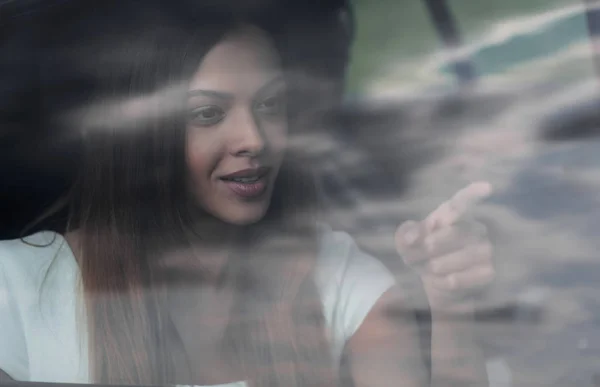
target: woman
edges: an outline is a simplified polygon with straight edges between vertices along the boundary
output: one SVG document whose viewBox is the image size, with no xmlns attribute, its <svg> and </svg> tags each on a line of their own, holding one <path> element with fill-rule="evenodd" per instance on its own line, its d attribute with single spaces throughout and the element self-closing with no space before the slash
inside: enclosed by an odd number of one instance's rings
<svg viewBox="0 0 600 387">
<path fill-rule="evenodd" d="M 426 383 L 414 322 L 409 314 L 390 313 L 408 309 L 392 276 L 378 261 L 359 251 L 348 235 L 331 231 L 318 221 L 315 190 L 305 167 L 306 159 L 295 144 L 307 134 L 295 124 L 305 108 L 303 98 L 296 98 L 295 76 L 313 64 L 298 56 L 289 36 L 299 10 L 233 13 L 210 7 L 199 10 L 144 7 L 123 1 L 116 13 L 110 6 L 96 6 L 92 19 L 82 18 L 50 38 L 64 44 L 60 36 L 75 37 L 79 72 L 70 72 L 85 81 L 87 95 L 78 94 L 75 103 L 49 102 L 52 121 L 84 133 L 84 159 L 78 179 L 64 202 L 68 206 L 69 222 L 63 235 L 47 231 L 0 243 L 0 368 L 7 378 L 26 381 L 126 384 L 160 384 L 282 386 L 329 386 L 341 383 L 340 363 L 344 363 L 355 386 L 420 385 Z M 432 380 L 435 385 L 480 383 L 483 379 L 467 323 L 473 308 L 461 292 L 489 282 L 492 272 L 488 242 L 460 234 L 454 226 L 472 200 L 488 193 L 486 184 L 468 187 L 422 222 L 401 225 L 396 243 L 405 260 L 419 269 L 433 310 Z M 443 318 L 447 312 L 462 314 L 466 320 L 446 323 Z M 100 36 L 89 20 L 111 21 L 110 26 L 99 23 Z M 55 58 L 49 69 L 60 69 L 61 62 Z"/>
</svg>

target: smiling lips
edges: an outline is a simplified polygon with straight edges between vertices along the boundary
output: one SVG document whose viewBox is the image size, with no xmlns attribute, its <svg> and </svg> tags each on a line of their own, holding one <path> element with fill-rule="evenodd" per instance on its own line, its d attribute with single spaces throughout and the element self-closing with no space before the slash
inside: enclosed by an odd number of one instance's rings
<svg viewBox="0 0 600 387">
<path fill-rule="evenodd" d="M 269 173 L 272 168 L 266 167 L 261 167 L 259 168 L 253 168 L 241 170 L 221 177 L 220 178 L 233 193 L 243 198 L 256 198 L 262 195 L 266 191 Z"/>
</svg>

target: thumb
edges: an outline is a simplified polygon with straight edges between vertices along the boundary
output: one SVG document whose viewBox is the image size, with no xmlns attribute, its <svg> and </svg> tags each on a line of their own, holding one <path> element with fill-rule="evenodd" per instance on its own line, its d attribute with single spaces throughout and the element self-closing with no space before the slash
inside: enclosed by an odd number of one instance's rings
<svg viewBox="0 0 600 387">
<path fill-rule="evenodd" d="M 417 246 L 422 242 L 425 236 L 425 231 L 424 225 L 420 222 L 410 220 L 403 223 L 398 227 L 395 236 L 395 244 L 399 254 L 404 255 L 408 251 L 415 248 Z"/>
</svg>

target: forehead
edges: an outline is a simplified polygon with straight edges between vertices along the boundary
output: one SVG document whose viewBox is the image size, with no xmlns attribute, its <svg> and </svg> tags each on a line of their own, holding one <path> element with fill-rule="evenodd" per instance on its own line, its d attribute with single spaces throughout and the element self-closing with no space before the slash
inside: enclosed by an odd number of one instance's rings
<svg viewBox="0 0 600 387">
<path fill-rule="evenodd" d="M 249 26 L 239 29 L 227 35 L 208 52 L 200 64 L 191 81 L 190 89 L 200 89 L 239 92 L 246 90 L 250 91 L 261 86 L 267 81 L 280 74 L 281 70 L 279 57 L 269 37 L 263 32 L 257 28 Z"/>
</svg>

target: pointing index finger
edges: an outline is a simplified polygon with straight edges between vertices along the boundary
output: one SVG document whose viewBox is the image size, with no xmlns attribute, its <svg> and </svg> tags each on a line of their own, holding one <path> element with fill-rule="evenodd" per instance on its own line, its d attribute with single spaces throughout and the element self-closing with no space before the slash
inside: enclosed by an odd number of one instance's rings
<svg viewBox="0 0 600 387">
<path fill-rule="evenodd" d="M 461 218 L 469 209 L 482 200 L 491 195 L 492 191 L 492 185 L 488 182 L 483 181 L 473 183 L 460 190 L 449 200 L 443 203 L 425 219 L 425 223 L 427 230 L 431 231 L 438 227 L 449 226 L 453 224 Z"/>
<path fill-rule="evenodd" d="M 486 198 L 491 194 L 492 190 L 491 184 L 487 182 L 475 182 L 457 192 L 448 202 L 450 206 L 462 214 L 477 203 Z"/>
</svg>

